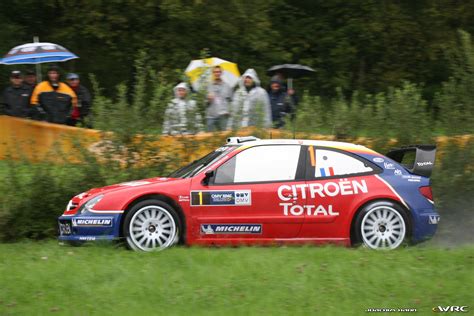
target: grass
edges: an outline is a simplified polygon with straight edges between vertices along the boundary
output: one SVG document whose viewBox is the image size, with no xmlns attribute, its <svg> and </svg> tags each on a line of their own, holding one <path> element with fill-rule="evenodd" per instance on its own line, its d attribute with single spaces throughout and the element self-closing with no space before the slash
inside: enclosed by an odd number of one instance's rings
<svg viewBox="0 0 474 316">
<path fill-rule="evenodd" d="M 0 244 L 0 315 L 15 315 L 57 314 L 72 315 L 223 315 L 308 315 L 312 314 L 331 315 L 364 315 L 367 308 L 417 308 L 419 315 L 433 315 L 432 308 L 439 305 L 468 305 L 473 303 L 474 283 L 474 250 L 473 246 L 450 249 L 427 247 L 415 247 L 389 252 L 377 252 L 364 249 L 334 248 L 330 247 L 196 248 L 179 247 L 156 253 L 136 253 L 109 245 L 88 246 L 77 248 L 59 245 L 54 241 Z"/>
</svg>

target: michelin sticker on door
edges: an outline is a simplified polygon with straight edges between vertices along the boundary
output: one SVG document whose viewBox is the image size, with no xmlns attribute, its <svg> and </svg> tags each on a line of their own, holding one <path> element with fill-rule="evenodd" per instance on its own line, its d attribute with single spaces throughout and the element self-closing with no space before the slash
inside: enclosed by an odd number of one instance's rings
<svg viewBox="0 0 474 316">
<path fill-rule="evenodd" d="M 262 224 L 201 224 L 201 234 L 207 235 L 220 234 L 262 234 Z"/>
<path fill-rule="evenodd" d="M 242 190 L 230 191 L 223 190 L 219 191 L 218 190 L 214 191 L 191 191 L 191 206 L 210 206 L 233 205 L 240 206 L 251 205 L 251 190 Z"/>
</svg>

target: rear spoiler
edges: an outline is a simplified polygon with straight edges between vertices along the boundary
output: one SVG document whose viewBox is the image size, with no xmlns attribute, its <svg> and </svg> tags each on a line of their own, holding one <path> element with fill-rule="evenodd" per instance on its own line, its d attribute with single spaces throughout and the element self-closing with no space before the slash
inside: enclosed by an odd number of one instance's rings
<svg viewBox="0 0 474 316">
<path fill-rule="evenodd" d="M 436 145 L 411 145 L 403 147 L 399 148 L 396 148 L 388 152 L 386 155 L 388 157 L 399 163 L 402 163 L 411 173 L 422 176 L 429 177 L 431 176 L 435 161 Z M 407 153 L 414 153 L 415 157 L 413 163 L 406 164 L 402 162 L 404 158 Z"/>
</svg>

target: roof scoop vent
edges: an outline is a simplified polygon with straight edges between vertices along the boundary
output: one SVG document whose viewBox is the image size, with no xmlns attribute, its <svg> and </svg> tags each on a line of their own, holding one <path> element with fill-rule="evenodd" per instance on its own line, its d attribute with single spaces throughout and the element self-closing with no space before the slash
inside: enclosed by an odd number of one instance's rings
<svg viewBox="0 0 474 316">
<path fill-rule="evenodd" d="M 251 141 L 256 141 L 260 140 L 260 139 L 254 136 L 248 136 L 244 137 L 231 137 L 227 138 L 227 144 L 238 144 Z"/>
</svg>

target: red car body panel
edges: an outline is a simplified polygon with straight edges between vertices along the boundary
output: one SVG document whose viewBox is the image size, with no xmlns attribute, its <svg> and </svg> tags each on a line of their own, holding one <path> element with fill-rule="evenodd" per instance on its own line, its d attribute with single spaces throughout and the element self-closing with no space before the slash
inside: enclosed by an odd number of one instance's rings
<svg viewBox="0 0 474 316">
<path fill-rule="evenodd" d="M 88 191 L 73 198 L 70 203 L 77 206 L 64 212 L 63 217 L 76 216 L 81 206 L 92 197 L 103 194 L 104 198 L 93 208 L 94 215 L 118 214 L 117 222 L 122 223 L 125 213 L 133 203 L 143 199 L 158 198 L 170 201 L 180 214 L 184 225 L 184 239 L 187 245 L 236 245 L 293 243 L 297 244 L 312 243 L 316 244 L 329 243 L 351 245 L 351 227 L 357 211 L 366 203 L 380 199 L 388 199 L 399 203 L 410 209 L 392 186 L 376 173 L 356 176 L 320 178 L 312 179 L 306 175 L 304 180 L 248 183 L 218 184 L 205 184 L 206 171 L 215 171 L 221 165 L 252 145 L 243 145 L 237 147 L 225 149 L 222 157 L 202 170 L 198 174 L 188 178 L 152 178 L 113 185 Z M 221 224 L 228 226 L 232 224 L 261 226 L 254 233 L 242 234 L 225 231 L 218 234 L 206 234 L 204 230 L 207 226 Z M 363 147 L 338 143 L 337 149 L 346 152 L 365 155 L 363 159 L 383 160 L 381 155 Z M 224 199 L 229 192 L 243 195 L 240 204 L 206 204 L 203 198 L 212 196 L 218 200 Z M 287 141 L 288 145 L 304 145 L 293 141 Z M 328 141 L 327 148 L 333 148 L 332 143 Z"/>
</svg>

